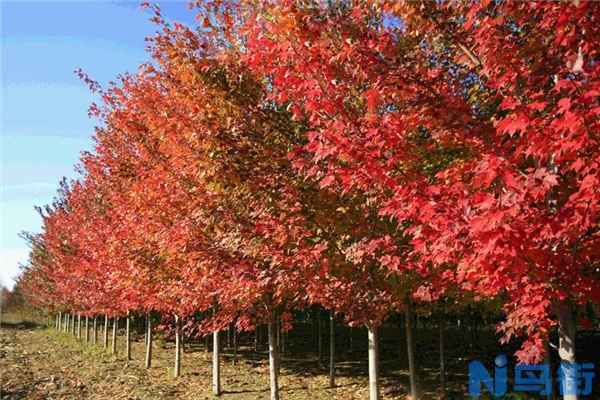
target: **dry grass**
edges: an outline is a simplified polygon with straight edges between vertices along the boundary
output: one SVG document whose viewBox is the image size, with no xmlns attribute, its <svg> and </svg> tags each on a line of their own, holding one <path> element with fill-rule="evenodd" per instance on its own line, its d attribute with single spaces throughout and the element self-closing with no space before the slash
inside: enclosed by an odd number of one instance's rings
<svg viewBox="0 0 600 400">
<path fill-rule="evenodd" d="M 143 340 L 132 342 L 132 359 L 129 363 L 124 359 L 123 338 L 119 338 L 118 346 L 121 353 L 113 356 L 104 351 L 101 344 L 95 345 L 76 340 L 71 335 L 22 323 L 4 323 L 0 333 L 0 367 L 3 399 L 210 399 L 215 398 L 210 391 L 211 377 L 211 354 L 206 352 L 203 345 L 187 346 L 182 358 L 182 375 L 179 379 L 172 378 L 172 366 L 174 351 L 172 343 L 155 342 L 152 368 L 147 370 L 143 367 L 144 349 Z M 302 364 L 316 364 L 314 360 L 284 359 L 280 379 L 281 395 L 282 399 L 364 399 L 368 397 L 366 376 L 342 376 L 337 378 L 338 387 L 328 390 L 326 375 L 317 371 L 302 371 Z M 242 355 L 234 366 L 226 355 L 222 363 L 222 398 L 240 400 L 269 399 L 267 354 L 255 354 L 249 349 L 240 348 Z M 402 398 L 388 394 L 383 399 Z"/>
</svg>

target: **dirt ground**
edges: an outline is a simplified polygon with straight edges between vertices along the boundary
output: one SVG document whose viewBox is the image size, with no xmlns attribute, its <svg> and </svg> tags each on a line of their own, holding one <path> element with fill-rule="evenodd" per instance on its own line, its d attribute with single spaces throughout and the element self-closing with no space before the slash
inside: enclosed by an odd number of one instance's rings
<svg viewBox="0 0 600 400">
<path fill-rule="evenodd" d="M 0 328 L 0 399 L 215 399 L 211 391 L 211 355 L 203 340 L 185 343 L 181 366 L 182 376 L 173 379 L 174 344 L 157 336 L 154 342 L 152 368 L 144 369 L 144 350 L 143 324 L 133 331 L 132 360 L 128 362 L 124 356 L 124 337 L 118 336 L 116 357 L 102 348 L 100 328 L 97 345 L 74 338 L 72 334 L 60 333 L 32 322 L 27 322 L 23 317 L 4 314 Z M 339 356 L 336 366 L 336 388 L 327 389 L 327 362 L 319 363 L 313 351 L 309 332 L 295 328 L 296 336 L 288 338 L 286 355 L 282 360 L 280 387 L 281 400 L 368 400 L 366 352 L 366 340 L 357 329 L 352 342 L 341 342 L 353 336 L 340 331 Z M 221 368 L 222 398 L 234 400 L 269 399 L 268 355 L 264 347 L 258 352 L 254 351 L 252 337 L 246 337 L 239 349 L 238 361 L 233 366 L 231 349 L 224 347 Z M 515 349 L 499 347 L 494 337 L 480 333 L 481 337 L 470 342 L 481 346 L 465 345 L 465 335 L 455 330 L 447 335 L 447 400 L 467 399 L 467 364 L 470 359 L 489 359 L 491 354 L 511 354 Z M 401 333 L 387 330 L 380 341 L 381 398 L 385 400 L 407 399 L 408 373 L 401 342 L 396 340 Z M 433 334 L 421 328 L 417 337 L 417 364 L 419 368 L 419 384 L 422 400 L 438 399 L 439 381 L 437 342 Z M 598 362 L 599 335 L 593 335 L 578 340 L 584 347 L 577 352 L 592 362 Z M 531 400 L 539 397 L 517 393 L 505 395 L 504 400 Z M 600 393 L 596 377 L 594 393 Z M 593 393 L 588 399 L 600 399 Z"/>
<path fill-rule="evenodd" d="M 143 337 L 132 343 L 132 359 L 129 363 L 124 359 L 123 338 L 119 338 L 117 356 L 107 354 L 100 343 L 95 345 L 77 340 L 70 335 L 39 327 L 30 323 L 10 323 L 4 322 L 0 331 L 1 399 L 215 399 L 211 392 L 211 354 L 205 351 L 204 345 L 186 345 L 182 360 L 182 376 L 177 379 L 172 378 L 173 343 L 155 343 L 152 369 L 147 370 L 143 367 L 144 349 Z M 336 389 L 326 389 L 327 377 L 324 369 L 302 371 L 301 364 L 316 365 L 316 361 L 284 358 L 280 379 L 281 399 L 368 399 L 367 376 L 339 376 Z M 239 400 L 269 399 L 267 353 L 247 357 L 253 350 L 241 348 L 241 355 L 234 366 L 229 353 L 225 352 L 222 364 L 222 398 Z M 393 394 L 391 387 L 384 387 L 383 399 L 399 399 L 405 397 L 395 385 Z"/>
</svg>

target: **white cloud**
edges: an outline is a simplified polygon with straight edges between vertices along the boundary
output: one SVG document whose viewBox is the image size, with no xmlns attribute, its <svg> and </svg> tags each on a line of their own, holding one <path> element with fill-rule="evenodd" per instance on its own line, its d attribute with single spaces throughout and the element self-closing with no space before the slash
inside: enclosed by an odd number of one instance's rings
<svg viewBox="0 0 600 400">
<path fill-rule="evenodd" d="M 0 258 L 1 262 L 0 267 L 0 284 L 11 289 L 15 283 L 14 278 L 16 278 L 20 271 L 19 264 L 27 262 L 29 251 L 26 247 L 21 249 L 6 249 L 0 250 Z"/>
</svg>

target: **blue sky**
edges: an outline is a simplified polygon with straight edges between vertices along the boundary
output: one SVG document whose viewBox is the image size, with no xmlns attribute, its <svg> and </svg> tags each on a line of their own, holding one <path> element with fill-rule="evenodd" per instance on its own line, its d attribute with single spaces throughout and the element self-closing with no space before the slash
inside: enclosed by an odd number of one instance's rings
<svg viewBox="0 0 600 400">
<path fill-rule="evenodd" d="M 1 181 L 0 214 L 1 222 L 0 245 L 0 284 L 10 287 L 19 270 L 18 264 L 27 260 L 28 247 L 17 235 L 22 231 L 40 231 L 41 221 L 33 206 L 50 203 L 62 176 L 75 177 L 74 167 L 81 151 L 90 149 L 94 123 L 87 115 L 88 107 L 96 98 L 72 72 L 77 68 L 82 68 L 94 79 L 104 84 L 126 71 L 134 72 L 139 64 L 147 60 L 145 37 L 153 34 L 157 28 L 148 20 L 150 13 L 139 9 L 137 1 L 40 1 L 36 2 L 0 0 L 1 26 L 1 68 L 0 127 Z M 192 23 L 194 15 L 188 9 L 185 1 L 158 2 L 166 19 Z"/>
</svg>

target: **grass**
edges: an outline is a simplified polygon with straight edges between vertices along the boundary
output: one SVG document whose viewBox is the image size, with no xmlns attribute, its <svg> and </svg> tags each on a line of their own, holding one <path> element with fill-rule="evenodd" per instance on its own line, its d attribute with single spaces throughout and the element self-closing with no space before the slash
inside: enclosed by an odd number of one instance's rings
<svg viewBox="0 0 600 400">
<path fill-rule="evenodd" d="M 212 354 L 206 350 L 204 342 L 186 342 L 182 359 L 182 375 L 176 379 L 172 377 L 174 354 L 173 343 L 156 338 L 154 342 L 152 368 L 143 368 L 145 351 L 143 337 L 133 334 L 137 340 L 132 342 L 132 361 L 124 359 L 124 338 L 119 336 L 117 355 L 110 355 L 110 334 L 108 350 L 102 348 L 102 328 L 100 326 L 97 345 L 74 338 L 71 334 L 59 333 L 36 322 L 28 321 L 21 316 L 4 315 L 0 335 L 0 399 L 215 399 L 210 390 Z M 281 400 L 368 399 L 366 352 L 356 344 L 355 355 L 350 357 L 345 352 L 339 355 L 340 361 L 337 365 L 336 389 L 327 389 L 327 367 L 318 363 L 312 353 L 293 347 L 283 360 L 280 380 Z M 236 364 L 232 364 L 232 354 L 224 348 L 221 368 L 222 398 L 234 400 L 256 400 L 269 398 L 267 352 L 255 352 L 251 346 L 241 346 Z M 383 339 L 381 369 L 382 400 L 403 399 L 407 398 L 408 372 L 401 357 L 390 354 Z M 436 367 L 437 355 L 423 345 L 418 353 L 420 387 L 424 400 L 437 398 L 438 373 Z M 448 355 L 448 400 L 469 398 L 467 394 L 466 359 Z M 418 338 L 425 344 L 436 341 L 421 334 Z M 303 342 L 300 336 L 288 341 L 287 345 Z M 449 354 L 457 347 L 448 345 Z M 362 343 L 362 338 L 356 338 L 355 343 Z M 465 354 L 461 348 L 457 354 Z"/>
</svg>

